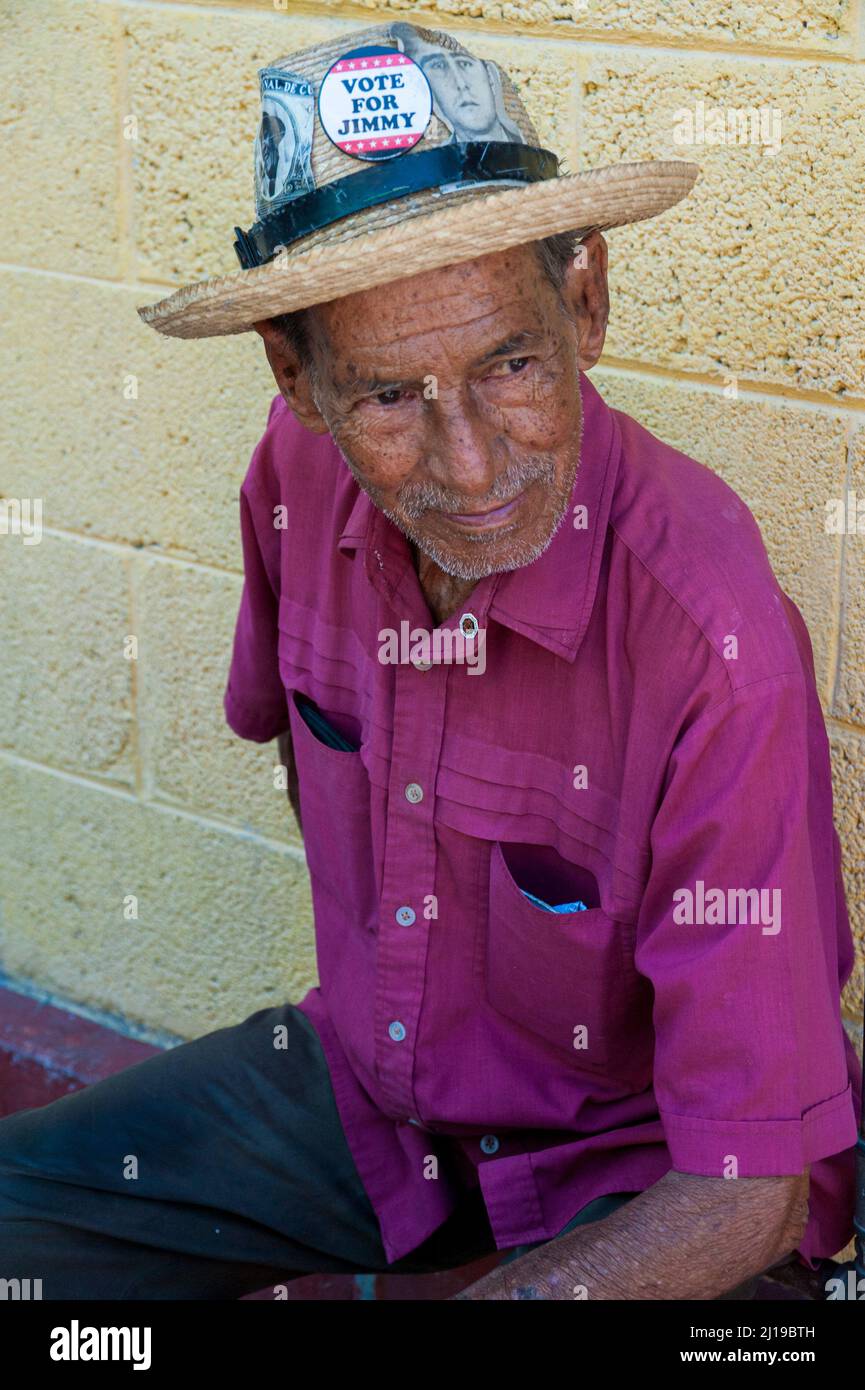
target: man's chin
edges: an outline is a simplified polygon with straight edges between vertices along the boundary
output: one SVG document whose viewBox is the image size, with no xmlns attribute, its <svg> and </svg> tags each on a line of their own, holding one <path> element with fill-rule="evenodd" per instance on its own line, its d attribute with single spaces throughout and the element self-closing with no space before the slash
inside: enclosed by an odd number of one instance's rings
<svg viewBox="0 0 865 1390">
<path fill-rule="evenodd" d="M 420 532 L 411 533 L 410 538 L 416 547 L 429 558 L 444 572 L 458 579 L 479 581 L 494 573 L 511 571 L 528 566 L 547 549 L 561 521 L 560 516 L 553 527 L 542 537 L 526 533 L 526 529 L 516 524 L 493 536 L 481 532 L 469 539 L 460 537 L 458 542 L 449 542 L 438 535 L 430 536 Z"/>
<path fill-rule="evenodd" d="M 466 106 L 457 106 L 454 113 L 455 121 L 470 139 L 479 139 L 497 123 L 497 115 L 494 109 L 489 108 L 485 110 L 476 103 L 471 103 Z"/>
</svg>

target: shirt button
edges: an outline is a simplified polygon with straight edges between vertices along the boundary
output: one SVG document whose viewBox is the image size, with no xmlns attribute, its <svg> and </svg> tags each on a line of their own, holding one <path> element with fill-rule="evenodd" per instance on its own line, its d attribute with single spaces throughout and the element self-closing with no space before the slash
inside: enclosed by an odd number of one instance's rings
<svg viewBox="0 0 865 1390">
<path fill-rule="evenodd" d="M 475 636 L 479 630 L 479 624 L 474 614 L 468 612 L 463 614 L 459 621 L 459 626 L 460 630 L 464 636 L 470 638 Z"/>
<path fill-rule="evenodd" d="M 418 1126 L 420 1125 L 420 1121 L 413 1117 L 409 1117 L 407 1122 L 413 1125 Z"/>
<path fill-rule="evenodd" d="M 399 1021 L 392 1021 L 388 1027 L 388 1032 L 391 1039 L 398 1042 L 403 1040 L 406 1035 L 406 1030 L 403 1024 Z"/>
<path fill-rule="evenodd" d="M 420 658 L 412 659 L 412 663 L 416 670 L 425 672 L 432 668 L 432 662 L 424 661 Z"/>
<path fill-rule="evenodd" d="M 396 921 L 401 925 L 410 926 L 416 921 L 416 915 L 414 911 L 411 907 L 406 905 L 399 908 L 395 914 Z"/>
<path fill-rule="evenodd" d="M 499 1148 L 500 1144 L 498 1138 L 493 1135 L 486 1135 L 481 1138 L 480 1144 L 481 1150 L 485 1153 L 491 1154 L 496 1152 Z"/>
<path fill-rule="evenodd" d="M 407 785 L 405 789 L 405 794 L 406 798 L 410 803 L 415 804 L 419 803 L 423 798 L 424 793 L 422 788 L 417 782 L 412 782 Z"/>
</svg>

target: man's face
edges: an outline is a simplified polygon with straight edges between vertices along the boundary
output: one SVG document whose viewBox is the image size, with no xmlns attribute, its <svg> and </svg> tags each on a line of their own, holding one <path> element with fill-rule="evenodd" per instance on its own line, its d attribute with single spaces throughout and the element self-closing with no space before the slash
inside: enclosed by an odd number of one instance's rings
<svg viewBox="0 0 865 1390">
<path fill-rule="evenodd" d="M 495 102 L 488 74 L 482 60 L 469 56 L 442 51 L 424 59 L 422 65 L 442 112 L 449 124 L 469 133 L 481 133 L 493 126 L 496 120 Z"/>
<path fill-rule="evenodd" d="M 544 274 L 533 247 L 525 246 L 355 294 L 316 308 L 311 322 L 317 372 L 315 403 L 354 476 L 374 502 L 442 571 L 469 580 L 528 564 L 546 548 L 565 512 L 578 464 L 581 421 L 575 323 Z"/>
</svg>

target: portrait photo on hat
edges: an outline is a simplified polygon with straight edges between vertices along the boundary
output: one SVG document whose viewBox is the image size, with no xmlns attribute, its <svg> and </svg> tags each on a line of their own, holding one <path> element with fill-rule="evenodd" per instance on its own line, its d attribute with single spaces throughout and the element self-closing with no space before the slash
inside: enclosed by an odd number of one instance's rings
<svg viewBox="0 0 865 1390">
<path fill-rule="evenodd" d="M 99 1326 L 59 1319 L 51 1358 L 134 1360 L 162 1365 L 173 1301 L 582 1301 L 589 1332 L 615 1334 L 613 1303 L 653 1303 L 652 1322 L 620 1350 L 626 1369 L 668 1365 L 724 1339 L 726 1360 L 790 1352 L 788 1327 L 817 1328 L 817 1314 L 786 1305 L 865 1298 L 862 1066 L 865 797 L 865 316 L 861 121 L 865 76 L 857 7 L 706 8 L 529 3 L 469 7 L 136 0 L 9 0 L 7 77 L 6 456 L 0 481 L 0 592 L 6 604 L 0 682 L 0 945 L 0 1289 L 18 1300 L 145 1300 L 110 1357 Z M 225 1373 L 249 1353 L 249 1314 L 227 1310 L 195 1369 Z M 695 1313 L 708 1301 L 761 1301 L 760 1319 Z M 262 1368 L 285 1321 L 261 1315 L 253 1342 Z M 849 1334 L 837 1317 L 818 1347 L 822 1371 Z"/>
</svg>

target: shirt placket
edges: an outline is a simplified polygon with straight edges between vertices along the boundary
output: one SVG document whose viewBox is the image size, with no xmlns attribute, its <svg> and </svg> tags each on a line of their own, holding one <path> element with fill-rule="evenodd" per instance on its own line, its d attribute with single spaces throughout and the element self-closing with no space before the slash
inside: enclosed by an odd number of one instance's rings
<svg viewBox="0 0 865 1390">
<path fill-rule="evenodd" d="M 419 1019 L 424 993 L 429 934 L 436 926 L 434 907 L 436 856 L 434 821 L 435 785 L 445 715 L 447 668 L 434 665 L 427 668 L 408 664 L 395 667 L 393 718 L 393 735 L 378 942 L 375 1059 L 382 1092 L 394 1114 L 417 1123 L 421 1122 L 413 1092 L 413 1078 Z"/>
<path fill-rule="evenodd" d="M 428 1127 L 415 1096 L 413 1082 L 419 1023 L 427 982 L 429 932 L 439 929 L 436 895 L 435 789 L 444 731 L 450 663 L 405 661 L 394 666 L 391 749 L 377 949 L 374 1060 L 382 1098 L 394 1117 Z M 430 614 L 413 569 L 406 541 L 377 511 L 372 512 L 366 538 L 366 574 L 383 601 L 379 609 L 379 628 L 406 622 L 409 633 L 418 629 L 429 632 Z M 498 581 L 495 575 L 480 581 L 472 596 L 472 610 L 482 622 Z M 442 627 L 456 627 L 462 616 L 454 614 Z"/>
</svg>

